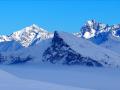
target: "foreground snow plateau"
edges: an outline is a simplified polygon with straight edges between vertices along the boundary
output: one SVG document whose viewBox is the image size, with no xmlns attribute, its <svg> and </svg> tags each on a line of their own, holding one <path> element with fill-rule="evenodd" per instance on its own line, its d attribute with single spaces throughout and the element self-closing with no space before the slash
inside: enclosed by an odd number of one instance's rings
<svg viewBox="0 0 120 90">
<path fill-rule="evenodd" d="M 33 80 L 28 80 L 22 79 L 10 74 L 11 73 L 5 72 L 7 71 L 0 70 L 0 89 L 3 90 L 90 90 L 92 89 L 87 89 L 76 87 L 61 85 L 53 84 L 41 81 Z"/>
<path fill-rule="evenodd" d="M 70 66 L 72 67 L 67 66 L 44 64 L 45 65 L 39 64 L 20 64 L 18 65 L 1 65 L 0 68 L 0 89 L 3 90 L 120 90 L 120 84 L 119 86 L 120 80 L 120 73 L 119 69 L 99 68 L 86 67 Z M 83 89 L 86 88 L 88 89 Z"/>
</svg>

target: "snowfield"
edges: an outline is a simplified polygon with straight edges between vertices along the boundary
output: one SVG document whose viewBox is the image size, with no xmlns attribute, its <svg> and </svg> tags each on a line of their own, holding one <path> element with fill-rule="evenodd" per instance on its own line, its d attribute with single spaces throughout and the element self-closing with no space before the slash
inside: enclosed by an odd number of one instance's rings
<svg viewBox="0 0 120 90">
<path fill-rule="evenodd" d="M 95 66 L 112 67 L 120 67 L 120 55 L 117 53 L 105 48 L 99 46 L 94 44 L 91 42 L 81 38 L 78 38 L 72 34 L 66 32 L 62 32 L 56 31 L 54 33 L 54 37 L 51 39 L 44 40 L 39 43 L 38 45 L 30 46 L 31 47 L 21 49 L 17 51 L 13 51 L 12 53 L 12 50 L 7 52 L 0 53 L 1 62 L 0 63 L 7 64 L 24 63 L 28 62 L 28 61 L 32 63 L 44 63 L 69 64 L 76 64 L 90 66 L 88 65 Z"/>
<path fill-rule="evenodd" d="M 2 70 L 0 70 L 0 89 L 3 90 L 92 90 L 90 89 L 85 89 L 77 87 L 68 86 L 53 84 L 49 83 L 35 80 L 28 80 L 22 79 L 10 74 L 11 73 L 6 72 Z M 23 76 L 25 74 L 24 72 Z"/>
<path fill-rule="evenodd" d="M 90 21 L 82 27 L 81 32 L 77 33 L 74 35 L 66 32 L 62 32 L 56 31 L 53 33 L 51 33 L 33 24 L 33 25 L 25 28 L 19 31 L 15 32 L 10 35 L 0 35 L 0 90 L 120 90 L 120 49 L 119 51 L 120 45 L 120 24 L 110 26 L 106 24 L 98 23 L 95 20 Z"/>
<path fill-rule="evenodd" d="M 120 90 L 120 70 L 116 68 L 103 68 L 89 67 L 71 66 L 54 65 L 46 64 L 19 64 L 17 65 L 0 65 L 0 90 Z"/>
</svg>

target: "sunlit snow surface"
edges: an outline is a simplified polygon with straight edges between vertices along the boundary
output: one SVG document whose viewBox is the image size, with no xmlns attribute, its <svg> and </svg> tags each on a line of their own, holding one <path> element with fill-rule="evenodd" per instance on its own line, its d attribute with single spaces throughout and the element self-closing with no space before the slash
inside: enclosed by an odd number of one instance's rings
<svg viewBox="0 0 120 90">
<path fill-rule="evenodd" d="M 71 66 L 49 65 L 47 63 L 46 65 L 40 64 L 20 64 L 18 65 L 0 65 L 0 90 L 120 90 L 120 70 L 116 68 L 117 69 L 109 68 L 103 68 L 89 67 Z"/>
</svg>

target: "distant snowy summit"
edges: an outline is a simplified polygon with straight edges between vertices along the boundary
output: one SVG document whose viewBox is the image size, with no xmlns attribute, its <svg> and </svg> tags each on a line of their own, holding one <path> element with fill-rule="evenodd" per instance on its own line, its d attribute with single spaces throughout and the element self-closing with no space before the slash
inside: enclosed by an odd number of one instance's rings
<svg viewBox="0 0 120 90">
<path fill-rule="evenodd" d="M 111 25 L 100 23 L 94 20 L 90 20 L 83 26 L 82 26 L 79 33 L 75 33 L 76 36 L 79 37 L 89 40 L 96 44 L 109 49 L 118 53 L 120 53 L 120 50 L 117 49 L 120 48 L 120 24 L 112 25 Z"/>
<path fill-rule="evenodd" d="M 115 37 L 120 37 L 120 24 L 112 25 L 111 25 L 100 23 L 94 20 L 91 20 L 87 21 L 87 23 L 83 26 L 82 26 L 79 33 L 76 33 L 77 36 L 82 37 L 86 39 L 99 38 L 101 39 L 97 41 L 95 42 L 99 44 L 103 42 L 107 39 L 107 38 L 109 34 L 110 34 Z"/>
<path fill-rule="evenodd" d="M 74 33 L 75 36 L 84 38 L 85 39 L 90 40 L 94 43 L 97 44 L 101 44 L 110 39 L 117 41 L 120 41 L 120 24 L 112 25 L 111 26 L 107 24 L 100 23 L 94 20 L 88 20 L 86 24 L 81 27 L 80 32 L 76 33 Z M 22 46 L 27 47 L 32 46 L 30 45 L 36 44 L 41 41 L 47 39 L 51 38 L 53 37 L 53 33 L 51 33 L 45 30 L 34 24 L 30 26 L 18 31 L 13 33 L 10 35 L 0 35 L 0 42 L 13 41 L 15 41 L 21 44 Z"/>
<path fill-rule="evenodd" d="M 45 30 L 41 28 L 34 24 L 21 30 L 13 33 L 12 34 L 7 36 L 3 35 L 0 36 L 0 42 L 12 41 L 16 41 L 20 43 L 22 46 L 27 47 L 38 42 L 39 41 L 47 39 L 53 37 L 53 34 L 48 32 L 48 31 Z"/>
<path fill-rule="evenodd" d="M 28 63 L 26 62 L 33 63 L 50 63 L 55 64 L 74 65 L 83 65 L 87 66 L 112 67 L 120 67 L 120 52 L 118 48 L 120 48 L 120 39 L 119 41 L 120 36 L 119 31 L 120 25 L 114 25 L 110 26 L 106 24 L 99 23 L 94 20 L 90 20 L 92 21 L 88 21 L 84 26 L 83 25 L 79 33 L 71 34 L 66 32 L 62 32 L 56 31 L 52 33 L 49 32 L 39 27 L 34 24 L 19 31 L 15 32 L 10 35 L 6 36 L 4 35 L 0 36 L 0 63 L 7 64 Z"/>
</svg>

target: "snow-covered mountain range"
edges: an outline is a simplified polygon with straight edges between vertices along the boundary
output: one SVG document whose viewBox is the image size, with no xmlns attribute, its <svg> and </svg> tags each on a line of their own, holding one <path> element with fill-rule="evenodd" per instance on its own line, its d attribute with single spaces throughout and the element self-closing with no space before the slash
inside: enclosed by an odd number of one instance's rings
<svg viewBox="0 0 120 90">
<path fill-rule="evenodd" d="M 81 27 L 80 32 L 75 34 L 79 36 L 80 37 L 84 37 L 82 38 L 88 39 L 98 37 L 100 37 L 100 35 L 103 36 L 101 41 L 96 42 L 99 44 L 105 41 L 103 38 L 104 36 L 104 38 L 109 34 L 110 34 L 115 37 L 120 37 L 120 24 L 112 25 L 111 25 L 100 23 L 94 20 L 91 20 L 87 21 L 87 23 Z"/>
<path fill-rule="evenodd" d="M 81 28 L 79 33 L 75 33 L 75 34 L 77 37 L 81 37 L 85 39 L 89 40 L 96 44 L 109 49 L 116 52 L 120 54 L 120 49 L 119 51 L 120 45 L 120 24 L 110 25 L 97 22 L 94 20 L 90 20 L 83 26 L 81 27 L 83 28 Z"/>
<path fill-rule="evenodd" d="M 119 46 L 120 40 L 119 42 L 120 35 L 119 30 L 120 32 L 120 25 L 112 25 L 110 26 L 106 24 L 99 23 L 94 20 L 91 20 L 86 23 L 81 29 L 79 33 L 69 34 L 71 33 L 55 31 L 54 33 L 51 33 L 41 28 L 34 24 L 19 31 L 15 32 L 10 35 L 4 36 L 6 35 L 1 35 L 0 38 L 0 62 L 6 64 L 12 64 L 28 62 L 31 63 L 50 63 L 57 64 L 76 65 L 80 65 L 95 66 L 99 66 L 110 67 L 108 66 L 115 67 L 120 67 L 120 54 L 119 56 L 120 50 L 119 52 L 120 44 Z"/>
</svg>

